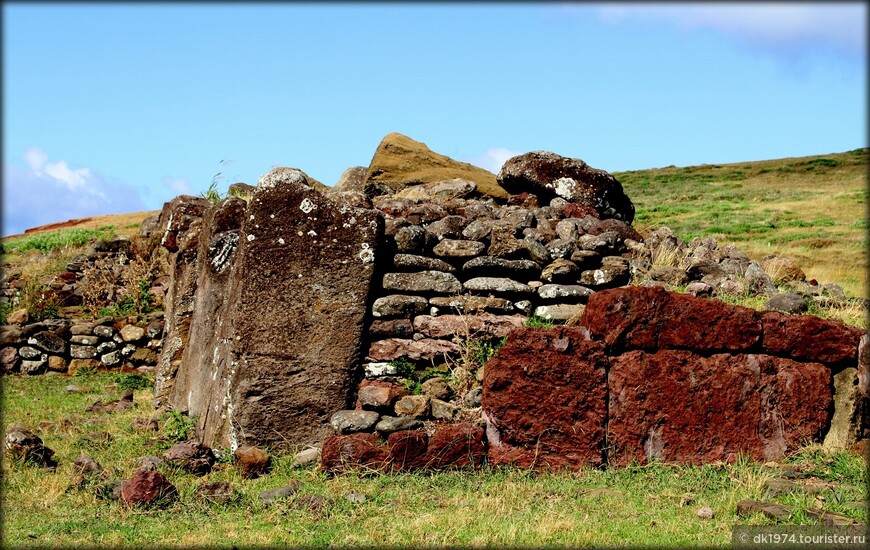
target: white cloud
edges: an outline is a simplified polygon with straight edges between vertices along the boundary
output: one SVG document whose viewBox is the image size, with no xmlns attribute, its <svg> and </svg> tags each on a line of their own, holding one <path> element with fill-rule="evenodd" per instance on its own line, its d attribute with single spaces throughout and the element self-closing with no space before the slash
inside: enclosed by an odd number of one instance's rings
<svg viewBox="0 0 870 550">
<path fill-rule="evenodd" d="M 602 20 L 613 23 L 631 19 L 645 21 L 669 23 L 683 29 L 709 29 L 716 30 L 763 48 L 789 53 L 827 49 L 843 55 L 855 57 L 864 55 L 867 42 L 867 7 L 865 3 L 742 3 L 624 4 L 596 6 L 595 11 Z"/>
<path fill-rule="evenodd" d="M 174 196 L 183 195 L 192 195 L 194 194 L 191 186 L 187 179 L 170 176 L 164 176 L 161 180 L 161 184 L 172 192 Z"/>
<path fill-rule="evenodd" d="M 8 165 L 3 166 L 3 235 L 22 233 L 25 229 L 49 223 L 96 215 L 142 211 L 147 209 L 145 203 L 136 188 L 122 182 L 107 179 L 87 167 L 71 168 L 66 161 L 49 162 L 47 153 L 38 147 L 31 147 L 22 155 L 27 168 Z"/>
<path fill-rule="evenodd" d="M 488 149 L 481 155 L 468 159 L 466 162 L 485 169 L 493 173 L 497 174 L 505 162 L 509 159 L 523 153 L 499 147 L 494 147 Z"/>
<path fill-rule="evenodd" d="M 66 161 L 62 160 L 54 163 L 49 163 L 47 154 L 41 149 L 37 147 L 31 147 L 24 153 L 24 160 L 38 177 L 48 176 L 56 181 L 65 185 L 71 190 L 82 190 L 93 193 L 99 194 L 100 192 L 87 184 L 93 175 L 88 168 L 71 169 L 68 165 Z"/>
<path fill-rule="evenodd" d="M 47 154 L 41 149 L 36 147 L 32 147 L 27 149 L 23 157 L 25 161 L 35 173 L 40 174 L 48 160 Z"/>
</svg>

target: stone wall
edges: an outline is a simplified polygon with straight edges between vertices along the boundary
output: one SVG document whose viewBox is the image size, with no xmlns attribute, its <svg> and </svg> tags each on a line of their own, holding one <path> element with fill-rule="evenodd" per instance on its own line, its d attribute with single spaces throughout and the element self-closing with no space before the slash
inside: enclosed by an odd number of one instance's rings
<svg viewBox="0 0 870 550">
<path fill-rule="evenodd" d="M 162 311 L 149 313 L 142 320 L 137 316 L 129 319 L 106 316 L 98 319 L 86 318 L 82 304 L 89 294 L 100 294 L 101 301 L 112 302 L 119 298 L 120 282 L 132 259 L 142 254 L 143 242 L 125 239 L 109 239 L 95 241 L 85 253 L 72 258 L 61 272 L 44 277 L 42 281 L 46 288 L 42 295 L 42 302 L 59 310 L 60 317 L 32 323 L 26 308 L 16 309 L 9 317 L 11 325 L 0 327 L 0 342 L 3 373 L 19 372 L 31 375 L 50 372 L 74 374 L 80 368 L 105 370 L 109 369 L 138 370 L 142 372 L 153 370 L 161 352 L 164 322 Z M 4 273 L 2 295 L 18 308 L 23 283 L 19 272 Z M 152 296 L 161 304 L 165 277 L 148 280 Z"/>
<path fill-rule="evenodd" d="M 630 278 L 629 259 L 625 238 L 642 241 L 642 237 L 623 221 L 598 219 L 594 210 L 558 200 L 547 206 L 537 206 L 535 197 L 526 195 L 524 204 L 501 205 L 491 201 L 466 201 L 460 195 L 474 191 L 470 183 L 454 180 L 449 200 L 427 197 L 432 202 L 392 197 L 375 197 L 374 206 L 386 216 L 386 233 L 371 310 L 370 341 L 367 357 L 371 362 L 386 362 L 403 357 L 427 363 L 461 351 L 454 340 L 472 337 L 502 337 L 524 324 L 529 316 L 560 322 L 579 317 L 589 296 L 597 290 L 624 285 Z"/>
<path fill-rule="evenodd" d="M 18 372 L 31 375 L 50 372 L 74 374 L 80 369 L 96 370 L 119 369 L 125 371 L 152 372 L 162 349 L 163 316 L 161 312 L 149 315 L 145 321 L 137 325 L 107 317 L 92 321 L 86 320 L 53 319 L 19 326 L 5 326 L 0 333 L 0 341 L 3 371 L 7 373 Z"/>
<path fill-rule="evenodd" d="M 142 224 L 141 237 L 160 240 L 165 258 L 165 331 L 161 341 L 156 321 L 143 327 L 58 321 L 3 329 L 3 362 L 8 371 L 74 370 L 74 365 L 139 367 L 156 361 L 155 407 L 182 411 L 197 418 L 198 436 L 208 445 L 236 448 L 244 443 L 291 449 L 324 441 L 323 466 L 332 472 L 359 465 L 407 469 L 507 464 L 569 468 L 651 461 L 698 462 L 734 459 L 741 454 L 764 460 L 777 457 L 807 440 L 844 448 L 868 435 L 867 355 L 857 362 L 857 330 L 813 317 L 762 313 L 696 297 L 738 292 L 769 296 L 768 309 L 795 312 L 815 301 L 830 303 L 846 299 L 836 285 L 819 285 L 774 256 L 757 263 L 732 246 L 720 248 L 713 238 L 680 241 L 665 227 L 643 238 L 629 225 L 635 209 L 613 177 L 578 160 L 536 151 L 510 160 L 488 192 L 469 179 L 395 180 L 395 187 L 368 180 L 321 190 L 300 170 L 276 167 L 254 187 L 245 186 L 247 199 L 228 198 L 215 205 L 202 198 L 181 196 L 166 204 L 159 217 Z M 471 345 L 491 346 L 506 337 L 508 342 L 485 367 L 468 373 Z M 523 328 L 532 317 L 568 326 L 546 330 Z M 56 283 L 73 297 L 76 264 Z M 786 277 L 789 295 L 780 294 L 767 271 Z M 682 284 L 690 296 L 666 292 Z M 115 262 L 108 250 L 100 261 Z"/>
<path fill-rule="evenodd" d="M 463 449 L 461 464 L 437 464 L 439 468 L 483 463 L 480 449 L 485 447 L 487 462 L 527 468 L 573 469 L 655 462 L 682 463 L 733 462 L 742 456 L 761 461 L 778 460 L 805 443 L 822 443 L 840 450 L 866 438 L 868 395 L 868 338 L 855 328 L 809 316 L 757 311 L 655 288 L 626 287 L 593 294 L 577 327 L 514 329 L 497 355 L 485 365 L 482 401 L 486 435 L 467 430 L 452 440 Z M 443 421 L 391 429 L 396 419 L 378 414 L 377 392 L 361 391 L 356 420 L 345 410 L 333 420 L 337 432 L 324 442 L 322 464 L 327 470 L 341 471 L 364 462 L 376 451 L 379 460 L 366 466 L 384 469 L 434 467 L 408 457 L 428 456 L 432 435 L 445 430 Z M 398 412 L 401 394 L 392 396 Z M 380 405 L 391 401 L 383 390 Z M 357 446 L 364 438 L 365 450 Z"/>
</svg>

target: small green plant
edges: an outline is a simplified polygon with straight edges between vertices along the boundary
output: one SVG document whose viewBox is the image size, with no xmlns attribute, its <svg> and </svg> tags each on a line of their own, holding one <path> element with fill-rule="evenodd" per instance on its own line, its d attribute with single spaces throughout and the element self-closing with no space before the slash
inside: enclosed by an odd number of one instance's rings
<svg viewBox="0 0 870 550">
<path fill-rule="evenodd" d="M 80 377 L 89 377 L 97 374 L 98 370 L 96 367 L 89 365 L 85 365 L 76 369 L 73 376 Z"/>
<path fill-rule="evenodd" d="M 6 325 L 7 321 L 8 315 L 12 313 L 13 309 L 12 303 L 8 301 L 0 302 L 0 325 Z"/>
<path fill-rule="evenodd" d="M 218 203 L 221 199 L 221 195 L 217 187 L 217 183 L 214 179 L 210 184 L 208 188 L 199 195 L 208 200 L 214 204 Z"/>
<path fill-rule="evenodd" d="M 529 317 L 524 324 L 525 327 L 536 328 L 552 328 L 554 325 L 552 321 L 533 315 L 534 316 Z"/>
<path fill-rule="evenodd" d="M 195 433 L 196 420 L 178 411 L 172 410 L 167 415 L 167 419 L 164 425 L 164 430 L 171 443 L 176 443 L 185 441 L 193 437 Z"/>
<path fill-rule="evenodd" d="M 24 289 L 21 302 L 21 306 L 27 309 L 31 321 L 36 322 L 51 319 L 57 319 L 60 315 L 60 308 L 61 304 L 56 292 L 46 286 L 41 284 L 36 279 L 32 279 L 27 282 Z"/>
<path fill-rule="evenodd" d="M 390 365 L 396 369 L 396 375 L 406 378 L 413 378 L 415 374 L 415 369 L 414 365 L 410 363 L 406 357 L 401 357 L 389 362 Z"/>
<path fill-rule="evenodd" d="M 214 174 L 211 182 L 207 189 L 201 193 L 201 197 L 205 198 L 214 204 L 220 202 L 223 198 L 218 188 L 219 182 L 223 181 L 226 178 L 220 170 Z M 225 166 L 233 161 L 224 159 L 219 162 L 220 166 Z"/>
<path fill-rule="evenodd" d="M 422 394 L 422 385 L 420 381 L 415 378 L 407 378 L 403 384 L 403 388 L 409 392 L 413 395 L 418 395 Z"/>
<path fill-rule="evenodd" d="M 154 384 L 153 380 L 146 376 L 139 374 L 116 373 L 112 375 L 111 379 L 120 389 L 129 390 L 137 390 L 145 388 L 152 388 Z"/>
<path fill-rule="evenodd" d="M 470 358 L 475 368 L 482 366 L 497 353 L 500 348 L 507 342 L 507 335 L 501 339 L 497 341 L 487 340 L 471 340 L 469 343 Z"/>
</svg>

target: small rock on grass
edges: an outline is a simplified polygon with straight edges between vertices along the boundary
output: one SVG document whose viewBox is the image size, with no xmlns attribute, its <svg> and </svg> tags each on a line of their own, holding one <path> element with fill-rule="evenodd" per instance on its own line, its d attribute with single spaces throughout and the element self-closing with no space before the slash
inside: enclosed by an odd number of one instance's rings
<svg viewBox="0 0 870 550">
<path fill-rule="evenodd" d="M 362 503 L 366 501 L 366 496 L 360 493 L 352 492 L 345 495 L 345 499 L 353 503 Z"/>
<path fill-rule="evenodd" d="M 269 454 L 255 446 L 245 444 L 234 451 L 234 460 L 239 467 L 242 477 L 246 479 L 253 479 L 268 472 L 270 467 L 271 459 Z"/>
<path fill-rule="evenodd" d="M 155 471 L 159 469 L 164 463 L 162 459 L 156 456 L 148 456 L 140 457 L 138 460 L 138 469 L 146 471 Z"/>
<path fill-rule="evenodd" d="M 131 479 L 124 484 L 121 490 L 121 498 L 127 506 L 142 505 L 153 505 L 170 502 L 178 498 L 177 488 L 164 477 L 160 472 L 138 470 Z"/>
<path fill-rule="evenodd" d="M 704 519 L 712 519 L 715 514 L 712 508 L 706 507 L 701 507 L 697 512 L 697 517 Z"/>
<path fill-rule="evenodd" d="M 296 455 L 292 464 L 293 467 L 307 467 L 319 463 L 320 459 L 320 448 L 315 447 L 303 450 Z"/>
<path fill-rule="evenodd" d="M 130 428 L 134 431 L 153 431 L 155 432 L 159 430 L 159 427 L 157 421 L 153 419 L 141 418 L 135 418 L 131 423 Z"/>
<path fill-rule="evenodd" d="M 293 508 L 301 510 L 305 510 L 316 515 L 320 515 L 331 502 L 325 497 L 317 495 L 302 495 L 295 498 L 292 504 Z"/>
<path fill-rule="evenodd" d="M 197 489 L 196 494 L 206 500 L 222 504 L 230 501 L 232 497 L 232 488 L 229 482 L 222 481 L 216 482 L 202 482 Z"/>
<path fill-rule="evenodd" d="M 53 457 L 55 453 L 53 450 L 45 446 L 41 438 L 32 432 L 21 427 L 10 426 L 6 434 L 4 442 L 4 446 L 8 455 L 13 459 L 22 460 L 27 464 L 48 468 L 52 470 L 56 469 L 58 463 Z"/>
<path fill-rule="evenodd" d="M 280 499 L 289 497 L 296 493 L 301 488 L 302 482 L 298 480 L 292 480 L 287 486 L 271 490 L 264 491 L 259 494 L 259 499 L 263 502 L 272 502 Z"/>
<path fill-rule="evenodd" d="M 216 458 L 213 452 L 210 448 L 195 441 L 187 441 L 175 445 L 166 451 L 162 457 L 165 461 L 177 466 L 194 475 L 201 476 L 210 472 L 214 463 Z"/>
</svg>

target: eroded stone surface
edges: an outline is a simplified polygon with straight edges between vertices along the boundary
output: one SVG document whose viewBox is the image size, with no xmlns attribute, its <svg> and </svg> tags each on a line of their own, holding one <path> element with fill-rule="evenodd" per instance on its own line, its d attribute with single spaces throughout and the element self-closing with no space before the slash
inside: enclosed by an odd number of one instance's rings
<svg viewBox="0 0 870 550">
<path fill-rule="evenodd" d="M 616 351 L 627 350 L 689 349 L 707 352 L 723 351 L 740 352 L 757 350 L 761 339 L 762 330 L 760 315 L 753 310 L 737 306 L 731 306 L 721 302 L 672 293 L 656 287 L 625 287 L 595 293 L 589 297 L 581 324 L 589 329 L 592 335 Z"/>
<path fill-rule="evenodd" d="M 607 359 L 603 345 L 588 339 L 581 329 L 560 327 L 546 330 L 525 328 L 514 331 L 495 357 L 486 364 L 483 385 L 483 410 L 486 415 L 490 462 L 496 464 L 512 463 L 522 468 L 545 467 L 576 469 L 588 465 L 597 466 L 603 463 L 606 411 L 606 375 Z"/>
<path fill-rule="evenodd" d="M 337 204 L 315 190 L 302 171 L 279 167 L 263 177 L 247 205 L 226 200 L 206 212 L 198 254 L 202 264 L 194 290 L 197 311 L 171 396 L 171 405 L 200 418 L 198 426 L 204 442 L 234 448 L 245 443 L 280 448 L 318 442 L 332 430 L 328 420 L 334 411 L 349 408 L 355 371 L 362 357 L 362 334 L 376 251 L 383 229 L 383 220 L 376 212 Z M 228 231 L 238 231 L 238 245 L 224 263 L 221 242 L 219 235 Z M 171 340 L 162 360 L 175 347 Z"/>
<path fill-rule="evenodd" d="M 789 359 L 750 354 L 716 354 L 704 356 L 685 350 L 661 350 L 654 353 L 630 351 L 611 359 L 609 382 L 608 462 L 613 466 L 624 466 L 634 461 L 645 463 L 658 461 L 699 464 L 720 461 L 734 462 L 741 454 L 762 461 L 779 459 L 806 441 L 817 441 L 830 421 L 831 372 L 821 364 L 797 362 Z"/>
<path fill-rule="evenodd" d="M 763 345 L 765 352 L 773 355 L 788 356 L 802 360 L 824 363 L 829 365 L 852 364 L 857 358 L 859 341 L 863 333 L 859 329 L 834 321 L 822 319 L 811 315 L 786 315 L 776 312 L 767 312 L 761 315 L 764 336 Z"/>
</svg>

